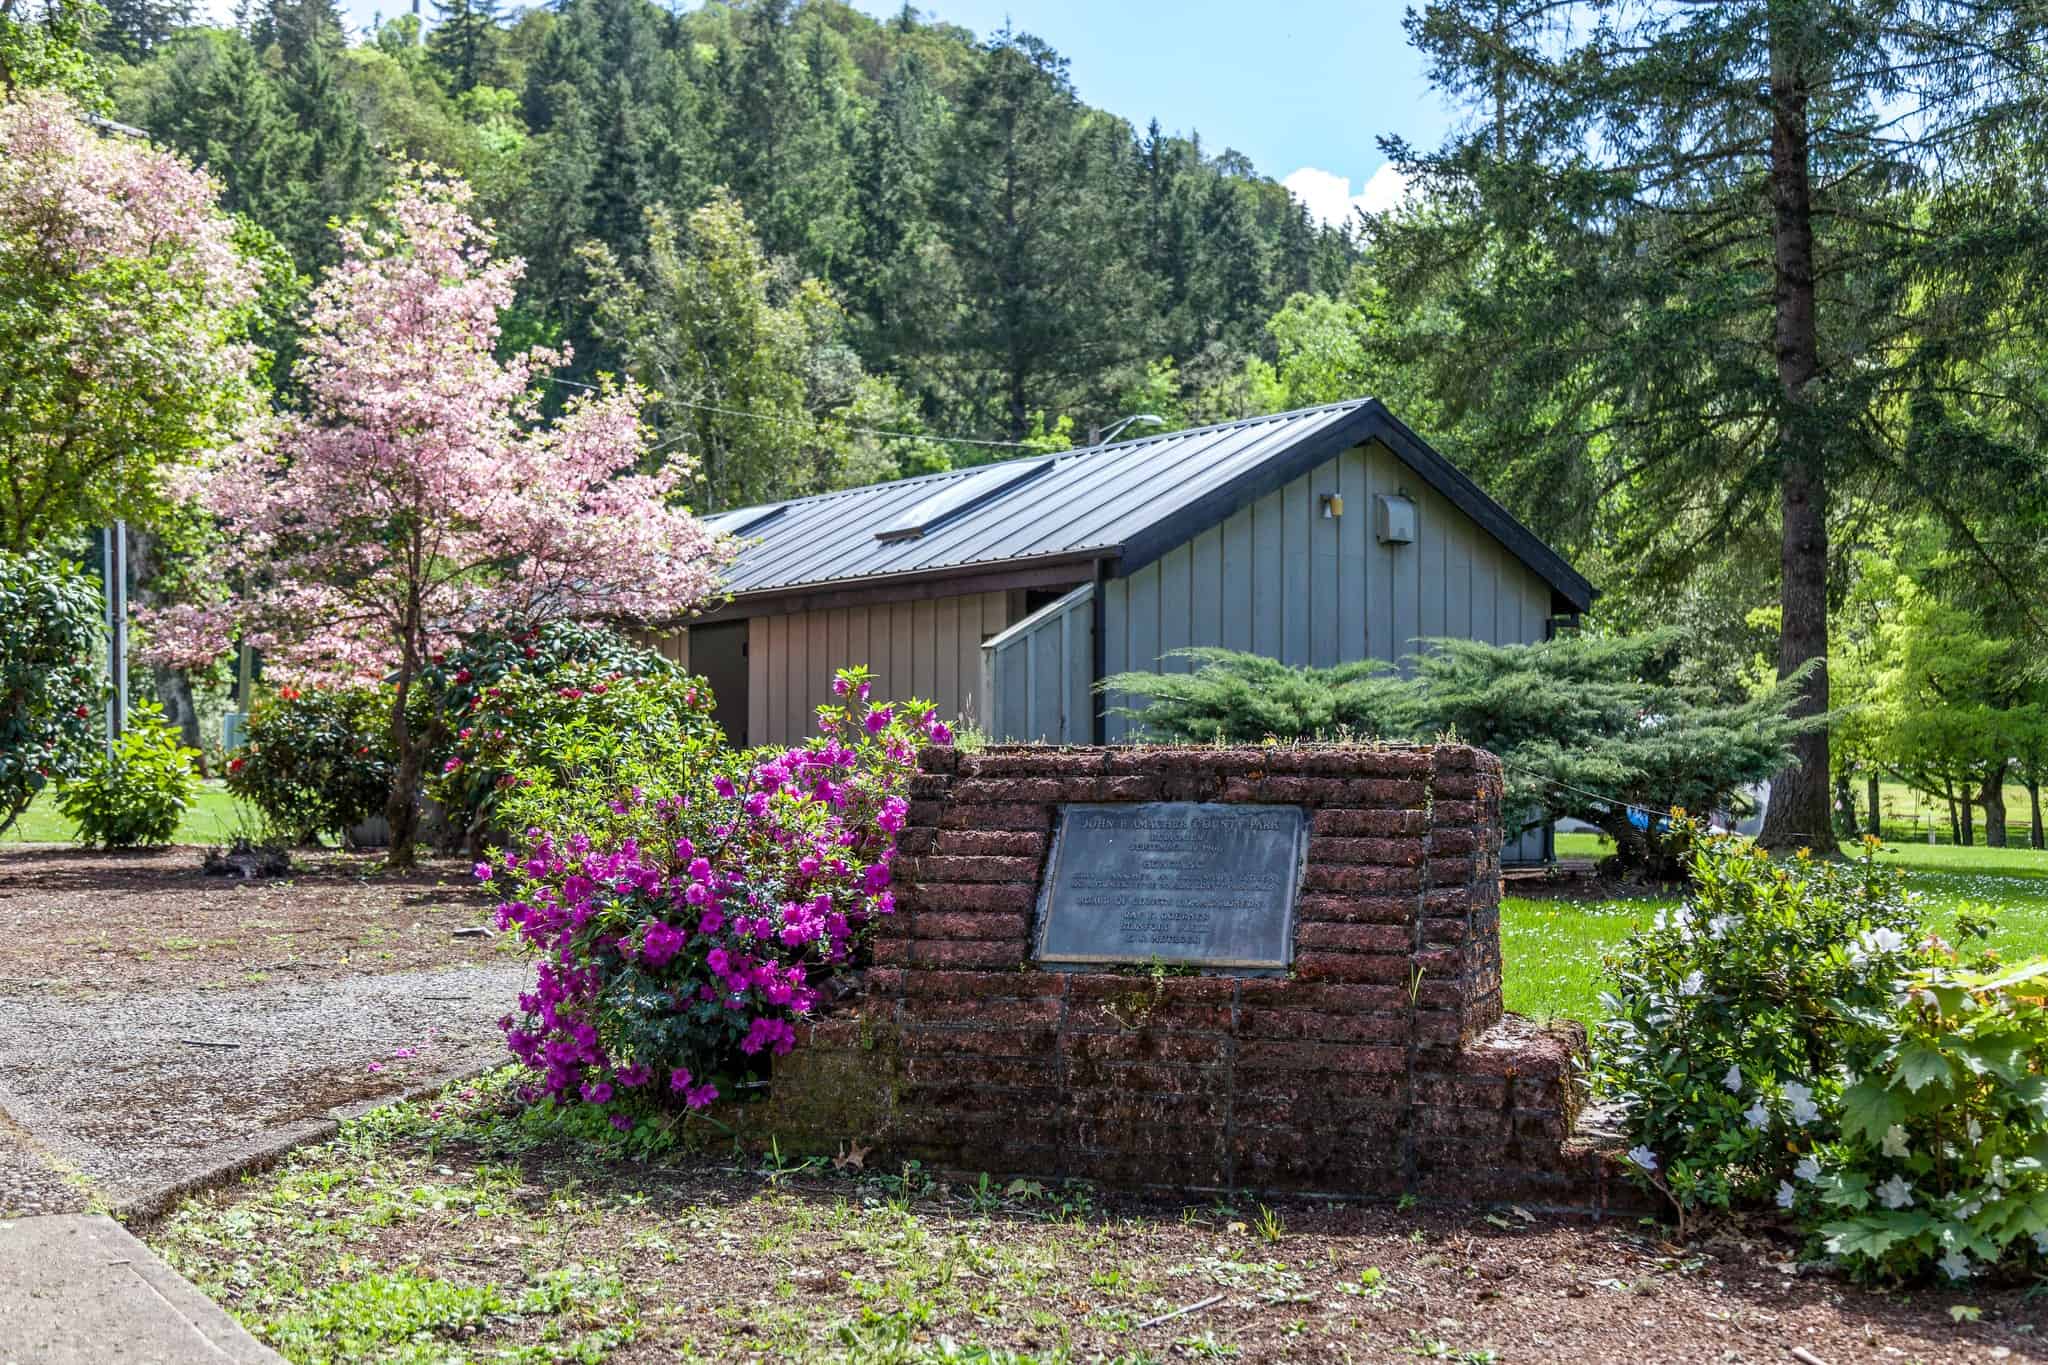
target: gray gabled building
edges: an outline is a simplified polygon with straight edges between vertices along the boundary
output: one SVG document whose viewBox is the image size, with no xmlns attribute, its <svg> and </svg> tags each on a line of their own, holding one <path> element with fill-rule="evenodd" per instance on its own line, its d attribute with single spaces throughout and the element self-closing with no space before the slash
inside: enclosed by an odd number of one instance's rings
<svg viewBox="0 0 2048 1365">
<path fill-rule="evenodd" d="M 1420 636 L 1462 636 L 1502 643 L 1536 641 L 1589 606 L 1595 591 L 1579 573 L 1381 405 L 1366 399 L 735 510 L 711 523 L 749 543 L 728 573 L 729 601 L 673 638 L 669 651 L 713 684 L 720 720 L 736 743 L 789 743 L 811 734 L 835 667 L 868 664 L 883 696 L 922 695 L 1000 739 L 1097 742 L 1122 739 L 1128 728 L 1092 690 L 1098 678 L 1129 669 L 1186 667 L 1162 655 L 1189 645 L 1218 645 L 1318 667 L 1364 658 L 1399 659 Z"/>
</svg>

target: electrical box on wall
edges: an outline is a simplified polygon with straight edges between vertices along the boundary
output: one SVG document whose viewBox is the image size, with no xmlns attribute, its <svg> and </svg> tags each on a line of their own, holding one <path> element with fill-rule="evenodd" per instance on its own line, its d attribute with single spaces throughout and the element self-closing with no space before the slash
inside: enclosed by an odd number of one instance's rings
<svg viewBox="0 0 2048 1365">
<path fill-rule="evenodd" d="M 1416 537 L 1417 511 L 1415 502 L 1407 496 L 1382 494 L 1377 497 L 1377 540 L 1383 544 L 1412 544 Z"/>
</svg>

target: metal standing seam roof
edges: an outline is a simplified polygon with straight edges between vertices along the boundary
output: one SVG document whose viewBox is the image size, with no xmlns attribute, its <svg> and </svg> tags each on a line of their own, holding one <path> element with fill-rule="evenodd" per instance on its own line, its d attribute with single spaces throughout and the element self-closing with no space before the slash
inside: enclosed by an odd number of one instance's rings
<svg viewBox="0 0 2048 1365">
<path fill-rule="evenodd" d="M 752 595 L 860 584 L 952 569 L 979 570 L 1051 559 L 1108 558 L 1126 575 L 1347 449 L 1376 437 L 1430 485 L 1464 511 L 1581 611 L 1596 592 L 1570 565 L 1373 399 L 1369 398 L 1039 456 L 1033 456 L 728 511 L 707 519 L 713 528 L 740 533 L 748 543 L 727 571 L 726 586 L 737 607 Z M 968 480 L 1006 481 L 997 471 L 1049 462 L 1052 466 L 912 538 L 876 539 L 918 504 Z"/>
</svg>

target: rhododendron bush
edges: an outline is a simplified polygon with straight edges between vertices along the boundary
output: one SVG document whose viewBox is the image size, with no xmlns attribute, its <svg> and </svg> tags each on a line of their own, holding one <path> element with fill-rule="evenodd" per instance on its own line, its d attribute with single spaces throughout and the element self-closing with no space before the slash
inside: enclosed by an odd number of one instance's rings
<svg viewBox="0 0 2048 1365">
<path fill-rule="evenodd" d="M 531 628 L 503 627 L 473 634 L 456 653 L 436 656 L 420 680 L 436 699 L 435 720 L 439 730 L 428 790 L 443 806 L 454 840 L 477 849 L 531 823 L 551 826 L 552 812 L 537 807 L 536 785 L 567 789 L 608 779 L 616 766 L 663 754 L 670 769 L 680 762 L 679 747 L 695 742 L 717 742 L 709 688 L 661 655 L 601 626 L 556 621 Z M 515 818 L 502 810 L 517 790 L 528 792 L 527 813 Z"/>
<path fill-rule="evenodd" d="M 542 421 L 539 384 L 565 356 L 539 348 L 499 357 L 499 316 L 511 303 L 522 263 L 493 257 L 493 234 L 467 212 L 472 193 L 458 180 L 431 177 L 404 182 L 375 218 L 341 230 L 341 259 L 312 293 L 297 378 L 307 410 L 254 422 L 209 466 L 196 491 L 224 531 L 211 573 L 233 593 L 222 604 L 173 607 L 151 618 L 155 661 L 186 666 L 219 656 L 236 636 L 266 651 L 276 673 L 338 680 L 392 677 L 391 734 L 396 760 L 387 806 L 394 865 L 410 864 L 428 736 L 413 733 L 406 702 L 422 668 L 469 632 L 508 619 L 530 626 L 558 619 L 646 620 L 684 615 L 712 593 L 732 545 L 670 501 L 688 467 L 669 459 L 642 473 L 641 393 L 628 384 L 579 395 L 554 422 Z"/>
<path fill-rule="evenodd" d="M 1628 939 L 1608 961 L 1613 993 L 1593 1053 L 1593 1082 L 1617 1107 L 1636 1178 L 1670 1202 L 1684 1233 L 1701 1218 L 1748 1206 L 1785 1211 L 1809 1232 L 1815 1249 L 1862 1278 L 1898 1280 L 1937 1274 L 1947 1280 L 2048 1271 L 2048 960 L 2002 964 L 1982 946 L 1955 946 L 1929 929 L 1922 903 L 1898 871 L 1875 862 L 1875 840 L 1856 863 L 1830 863 L 1805 857 L 1778 861 L 1748 841 L 1687 831 L 1693 845 L 1692 893 Z M 1968 945 L 1989 930 L 1972 914 L 1957 917 L 1955 944 Z"/>
<path fill-rule="evenodd" d="M 863 670 L 848 670 L 834 681 L 841 703 L 820 709 L 820 733 L 802 748 L 744 754 L 697 748 L 666 783 L 652 770 L 641 783 L 602 792 L 605 819 L 593 830 L 532 829 L 524 850 L 478 866 L 478 875 L 511 888 L 499 911 L 501 927 L 515 929 L 539 959 L 535 983 L 503 1023 L 511 1050 L 536 1074 L 528 1096 L 604 1108 L 622 1130 L 660 1105 L 702 1108 L 794 1047 L 799 1023 L 815 1011 L 825 980 L 854 961 L 867 925 L 892 912 L 891 863 L 909 804 L 904 793 L 919 745 L 952 741 L 929 705 L 876 703 Z"/>
</svg>

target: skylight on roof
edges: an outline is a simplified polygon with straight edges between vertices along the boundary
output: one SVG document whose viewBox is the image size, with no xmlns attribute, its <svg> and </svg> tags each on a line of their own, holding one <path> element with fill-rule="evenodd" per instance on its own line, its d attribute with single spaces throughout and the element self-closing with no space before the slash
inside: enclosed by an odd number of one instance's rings
<svg viewBox="0 0 2048 1365">
<path fill-rule="evenodd" d="M 1009 461 L 991 465 L 964 478 L 943 484 L 938 490 L 908 507 L 875 533 L 875 540 L 887 542 L 915 539 L 986 504 L 1050 470 L 1055 462 L 1050 458 L 1033 461 Z"/>
<path fill-rule="evenodd" d="M 720 533 L 736 536 L 748 535 L 784 515 L 788 509 L 788 504 L 784 503 L 767 508 L 746 508 L 720 514 L 708 519 L 707 524 Z"/>
</svg>

